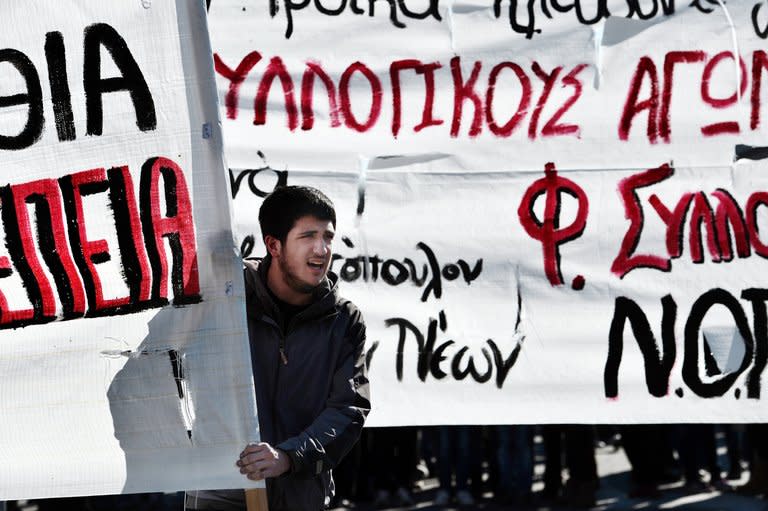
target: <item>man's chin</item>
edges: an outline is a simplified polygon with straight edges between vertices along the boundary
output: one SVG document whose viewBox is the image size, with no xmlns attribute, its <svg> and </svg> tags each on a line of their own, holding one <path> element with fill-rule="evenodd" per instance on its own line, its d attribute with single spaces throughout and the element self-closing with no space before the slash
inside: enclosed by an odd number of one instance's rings
<svg viewBox="0 0 768 511">
<path fill-rule="evenodd" d="M 313 289 L 321 285 L 325 279 L 327 275 L 327 270 L 321 274 L 313 272 L 309 273 L 306 278 L 302 279 L 302 283 L 308 285 Z"/>
<path fill-rule="evenodd" d="M 299 286 L 298 285 L 296 290 L 301 293 L 304 294 L 312 294 L 319 285 L 320 284 L 316 285 L 303 284 Z"/>
<path fill-rule="evenodd" d="M 298 292 L 305 294 L 311 294 L 323 283 L 324 277 L 319 279 L 305 280 L 295 280 L 292 287 Z"/>
</svg>

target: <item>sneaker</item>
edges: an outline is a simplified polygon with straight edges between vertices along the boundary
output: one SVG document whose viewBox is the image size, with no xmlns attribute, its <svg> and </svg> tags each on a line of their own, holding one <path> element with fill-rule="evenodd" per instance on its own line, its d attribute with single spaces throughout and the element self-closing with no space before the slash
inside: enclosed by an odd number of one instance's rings
<svg viewBox="0 0 768 511">
<path fill-rule="evenodd" d="M 403 487 L 399 487 L 396 491 L 396 498 L 399 505 L 404 507 L 407 506 L 412 506 L 414 503 L 413 499 L 409 491 Z"/>
<path fill-rule="evenodd" d="M 434 501 L 434 505 L 439 506 L 447 506 L 450 502 L 451 499 L 448 491 L 444 489 L 439 489 L 436 494 Z"/>
<path fill-rule="evenodd" d="M 456 501 L 459 506 L 472 506 L 476 503 L 470 492 L 466 490 L 459 490 L 456 494 Z"/>
<path fill-rule="evenodd" d="M 389 506 L 391 496 L 387 490 L 377 490 L 374 497 L 373 506 L 376 508 L 381 508 Z"/>
</svg>

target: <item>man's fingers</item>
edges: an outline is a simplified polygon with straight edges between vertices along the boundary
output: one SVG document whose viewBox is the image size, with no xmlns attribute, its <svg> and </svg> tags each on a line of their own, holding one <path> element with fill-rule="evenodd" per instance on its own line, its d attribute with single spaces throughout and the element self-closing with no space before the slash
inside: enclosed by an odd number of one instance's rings
<svg viewBox="0 0 768 511">
<path fill-rule="evenodd" d="M 267 476 L 265 472 L 260 470 L 250 471 L 247 472 L 242 469 L 241 468 L 241 473 L 245 475 L 248 479 L 256 481 L 264 479 Z"/>
<path fill-rule="evenodd" d="M 260 443 L 258 444 L 250 444 L 243 450 L 236 464 L 239 468 L 240 473 L 246 475 L 249 479 L 257 481 L 269 477 L 275 477 L 286 470 L 279 468 L 279 452 L 266 443 Z"/>
<path fill-rule="evenodd" d="M 255 462 L 246 464 L 240 467 L 240 472 L 244 474 L 246 473 L 263 472 L 268 470 L 274 466 L 275 462 L 272 460 L 260 460 Z"/>
<path fill-rule="evenodd" d="M 265 460 L 273 459 L 269 452 L 260 452 L 248 454 L 240 458 L 237 463 L 240 466 L 248 465 L 254 463 Z"/>
<path fill-rule="evenodd" d="M 257 445 L 249 446 L 244 450 L 236 464 L 241 467 L 256 463 L 263 461 L 273 461 L 277 459 L 277 452 L 267 444 L 259 444 Z"/>
<path fill-rule="evenodd" d="M 269 450 L 269 444 L 263 442 L 256 444 L 249 444 L 240 454 L 241 458 L 246 455 L 254 453 L 264 452 Z"/>
</svg>

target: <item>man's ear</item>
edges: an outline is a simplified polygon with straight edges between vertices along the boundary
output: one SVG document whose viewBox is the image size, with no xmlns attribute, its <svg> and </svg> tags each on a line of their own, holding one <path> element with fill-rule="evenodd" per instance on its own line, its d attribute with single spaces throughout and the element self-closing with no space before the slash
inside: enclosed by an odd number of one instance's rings
<svg viewBox="0 0 768 511">
<path fill-rule="evenodd" d="M 268 252 L 273 258 L 279 257 L 281 249 L 281 244 L 280 240 L 270 235 L 266 235 L 264 239 L 265 244 Z"/>
</svg>

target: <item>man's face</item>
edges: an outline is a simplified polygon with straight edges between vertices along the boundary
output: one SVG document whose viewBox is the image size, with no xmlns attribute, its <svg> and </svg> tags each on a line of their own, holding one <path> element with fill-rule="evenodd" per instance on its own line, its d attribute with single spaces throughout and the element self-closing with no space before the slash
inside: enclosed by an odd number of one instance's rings
<svg viewBox="0 0 768 511">
<path fill-rule="evenodd" d="M 288 233 L 283 244 L 278 240 L 274 240 L 274 244 L 270 251 L 274 261 L 278 266 L 283 281 L 295 292 L 306 294 L 312 292 L 324 279 L 329 269 L 332 252 L 331 246 L 335 233 L 332 222 L 327 220 L 321 220 L 313 216 L 303 216 L 296 221 L 293 227 Z"/>
</svg>

